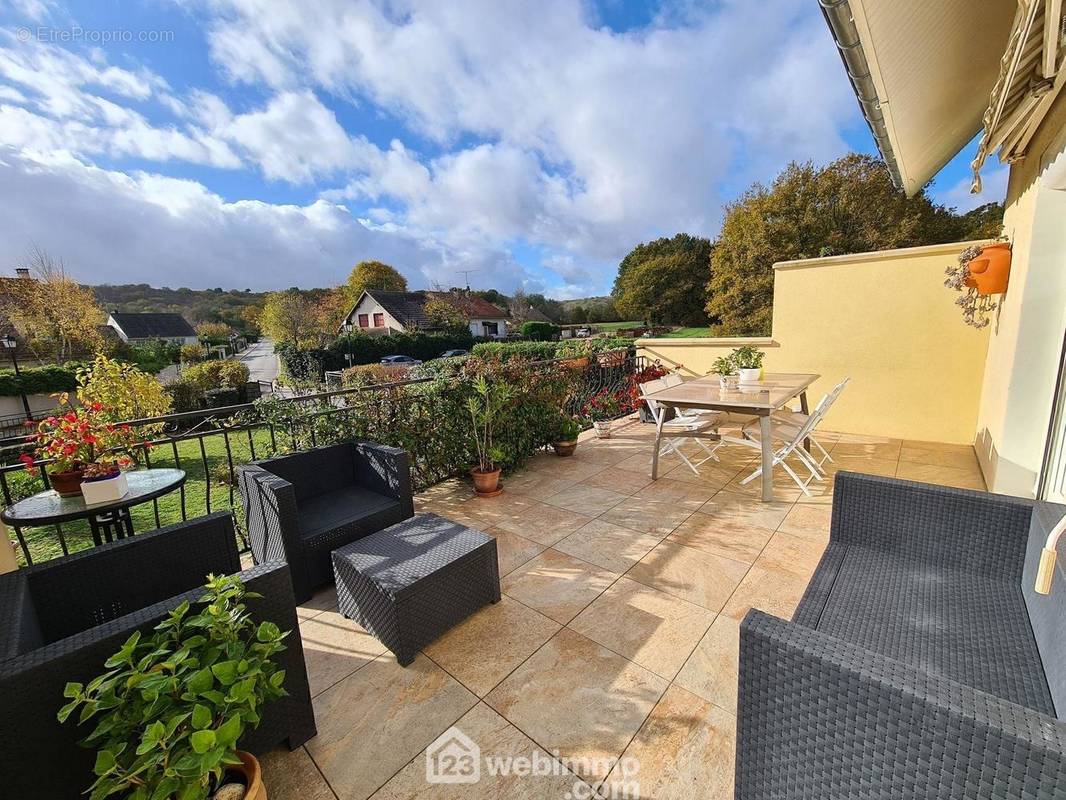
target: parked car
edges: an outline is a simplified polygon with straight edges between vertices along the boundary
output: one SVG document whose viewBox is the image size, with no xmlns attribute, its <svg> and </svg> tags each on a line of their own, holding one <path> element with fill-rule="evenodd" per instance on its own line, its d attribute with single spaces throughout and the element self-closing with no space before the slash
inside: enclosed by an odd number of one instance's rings
<svg viewBox="0 0 1066 800">
<path fill-rule="evenodd" d="M 438 358 L 449 358 L 467 355 L 469 354 L 469 351 L 465 349 L 451 349 L 443 352 Z"/>
<path fill-rule="evenodd" d="M 414 366 L 422 364 L 422 361 L 405 355 L 392 355 L 381 359 L 380 364 L 384 365 L 403 366 Z"/>
<path fill-rule="evenodd" d="M 591 336 L 591 329 L 584 327 L 577 329 L 574 333 L 575 337 L 580 338 L 586 338 Z"/>
</svg>

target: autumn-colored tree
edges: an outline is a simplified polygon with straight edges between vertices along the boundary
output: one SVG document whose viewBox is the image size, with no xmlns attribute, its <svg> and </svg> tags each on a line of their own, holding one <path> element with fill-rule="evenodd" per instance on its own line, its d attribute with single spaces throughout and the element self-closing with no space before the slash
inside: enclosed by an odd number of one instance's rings
<svg viewBox="0 0 1066 800">
<path fill-rule="evenodd" d="M 315 302 L 295 287 L 284 291 L 269 293 L 258 323 L 264 334 L 279 343 L 290 344 L 297 348 L 317 345 L 319 326 L 315 314 Z"/>
<path fill-rule="evenodd" d="M 448 301 L 432 295 L 424 304 L 423 311 L 429 323 L 431 328 L 452 332 L 460 332 L 469 330 L 469 321 L 465 314 L 457 307 Z"/>
<path fill-rule="evenodd" d="M 819 169 L 811 163 L 789 165 L 768 187 L 757 183 L 729 207 L 710 264 L 706 313 L 720 321 L 723 335 L 769 335 L 771 326 L 773 291 L 773 264 L 778 261 L 916 246 L 966 239 L 974 222 L 932 202 L 923 191 L 910 199 L 893 187 L 883 162 L 869 155 L 849 154 Z"/>
<path fill-rule="evenodd" d="M 228 324 L 220 322 L 202 322 L 195 327 L 197 335 L 200 339 L 211 340 L 226 340 L 233 331 Z"/>
<path fill-rule="evenodd" d="M 99 351 L 104 344 L 100 329 L 106 322 L 107 317 L 97 304 L 93 292 L 68 276 L 63 261 L 38 248 L 34 248 L 27 262 L 17 266 L 29 269 L 31 278 L 6 280 L 1 309 L 11 321 L 25 346 L 40 360 L 52 359 L 61 364 L 75 356 Z"/>
<path fill-rule="evenodd" d="M 346 284 L 346 290 L 348 298 L 350 304 L 354 305 L 364 290 L 369 289 L 378 289 L 392 291 L 407 291 L 407 281 L 396 269 L 380 261 L 371 260 L 358 262 L 352 270 Z"/>
<path fill-rule="evenodd" d="M 699 326 L 707 324 L 707 317 L 703 308 L 706 301 L 705 289 L 713 246 L 708 239 L 680 233 L 671 238 L 662 238 L 639 245 L 624 258 L 620 265 L 613 292 L 617 313 L 624 319 L 638 319 L 648 322 Z"/>
<path fill-rule="evenodd" d="M 315 322 L 317 327 L 320 343 L 324 345 L 336 338 L 345 317 L 351 309 L 351 304 L 348 300 L 348 295 L 345 287 L 335 287 L 321 293 L 315 303 Z"/>
</svg>

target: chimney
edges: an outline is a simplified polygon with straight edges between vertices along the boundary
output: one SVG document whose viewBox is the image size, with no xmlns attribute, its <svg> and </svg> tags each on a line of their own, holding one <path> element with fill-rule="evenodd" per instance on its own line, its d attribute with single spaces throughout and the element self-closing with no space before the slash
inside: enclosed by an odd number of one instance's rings
<svg viewBox="0 0 1066 800">
<path fill-rule="evenodd" d="M 22 279 L 30 279 L 30 272 L 29 268 L 23 267 L 17 267 L 15 271 L 17 278 Z"/>
</svg>

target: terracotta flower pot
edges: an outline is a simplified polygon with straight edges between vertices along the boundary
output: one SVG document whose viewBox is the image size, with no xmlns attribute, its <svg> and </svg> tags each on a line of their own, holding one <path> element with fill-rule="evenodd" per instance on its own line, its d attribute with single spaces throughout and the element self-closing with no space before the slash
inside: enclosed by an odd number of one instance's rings
<svg viewBox="0 0 1066 800">
<path fill-rule="evenodd" d="M 578 441 L 574 438 L 573 440 L 561 441 L 557 441 L 552 444 L 556 454 L 563 457 L 572 455 L 575 451 Z"/>
<path fill-rule="evenodd" d="M 499 486 L 500 469 L 484 472 L 477 468 L 471 470 L 471 473 L 477 494 L 482 495 L 492 495 L 500 491 Z"/>
<path fill-rule="evenodd" d="M 243 800 L 268 800 L 266 788 L 263 784 L 260 765 L 256 757 L 249 753 L 237 750 L 237 755 L 241 760 L 241 766 L 229 766 L 226 771 L 233 776 L 238 776 L 245 786 Z"/>
<path fill-rule="evenodd" d="M 84 468 L 77 468 L 77 469 L 60 472 L 54 471 L 49 471 L 49 480 L 53 489 L 62 497 L 68 497 L 79 496 L 81 493 L 81 486 Z"/>
<path fill-rule="evenodd" d="M 1011 252 L 1009 243 L 1003 242 L 983 247 L 979 256 L 969 262 L 968 269 L 970 274 L 965 281 L 966 286 L 976 286 L 979 295 L 987 295 L 1004 293 L 1007 289 L 1011 260 Z"/>
</svg>

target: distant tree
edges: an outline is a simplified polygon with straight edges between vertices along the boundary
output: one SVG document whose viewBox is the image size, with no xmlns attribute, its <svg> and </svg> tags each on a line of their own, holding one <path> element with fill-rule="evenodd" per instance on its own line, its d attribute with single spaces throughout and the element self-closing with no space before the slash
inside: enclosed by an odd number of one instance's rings
<svg viewBox="0 0 1066 800">
<path fill-rule="evenodd" d="M 290 289 L 269 294 L 259 321 L 260 327 L 264 334 L 277 342 L 290 344 L 297 348 L 314 346 L 318 341 L 320 327 L 315 316 L 315 302 L 297 289 Z"/>
<path fill-rule="evenodd" d="M 628 319 L 636 318 L 648 322 L 695 326 L 706 325 L 708 321 L 704 308 L 706 297 L 705 291 L 711 254 L 714 247 L 708 239 L 680 233 L 671 238 L 662 238 L 638 245 L 621 262 L 612 295 L 616 306 L 616 314 Z"/>
<path fill-rule="evenodd" d="M 377 289 L 391 291 L 407 291 L 407 281 L 396 269 L 382 262 L 372 260 L 359 262 L 352 270 L 347 281 L 346 290 L 349 302 L 354 305 L 364 290 L 369 289 Z"/>
<path fill-rule="evenodd" d="M 226 340 L 232 332 L 232 330 L 229 325 L 219 322 L 202 322 L 196 326 L 196 331 L 197 335 L 200 339 L 211 340 Z"/>
<path fill-rule="evenodd" d="M 469 330 L 469 321 L 465 314 L 455 305 L 438 297 L 430 297 L 424 305 L 423 311 L 432 328 L 450 332 L 463 332 Z"/>
<path fill-rule="evenodd" d="M 513 325 L 520 327 L 524 323 L 530 319 L 530 311 L 531 305 L 525 292 L 520 288 L 516 288 L 507 304 Z"/>
<path fill-rule="evenodd" d="M 521 335 L 526 339 L 533 341 L 550 341 L 556 337 L 559 332 L 559 328 L 550 322 L 536 321 L 525 321 L 521 327 Z"/>
<path fill-rule="evenodd" d="M 792 163 L 768 186 L 755 184 L 728 208 L 711 261 L 706 312 L 720 321 L 723 335 L 768 335 L 772 324 L 773 265 L 776 261 L 863 252 L 955 241 L 966 237 L 973 225 L 950 209 L 932 203 L 923 191 L 909 199 L 893 187 L 883 162 L 865 154 L 849 154 L 819 169 L 811 163 Z"/>
<path fill-rule="evenodd" d="M 509 298 L 495 289 L 487 290 L 476 290 L 471 293 L 495 305 L 507 306 Z M 466 289 L 458 288 L 453 288 L 452 292 L 464 292 Z"/>
<path fill-rule="evenodd" d="M 344 319 L 351 309 L 348 293 L 346 286 L 340 286 L 320 292 L 314 300 L 314 317 L 318 338 L 323 346 L 334 340 L 337 336 Z"/>
<path fill-rule="evenodd" d="M 965 239 L 989 239 L 999 237 L 1003 230 L 1003 220 L 1004 208 L 1002 204 L 994 202 L 979 206 L 961 216 L 966 229 L 960 238 Z"/>
<path fill-rule="evenodd" d="M 67 275 L 63 260 L 52 257 L 46 250 L 34 248 L 27 261 L 17 266 L 29 269 L 33 280 L 14 279 L 8 281 L 0 310 L 8 317 L 25 345 L 40 360 L 54 359 L 56 363 L 62 363 L 76 355 L 97 352 L 104 345 L 100 329 L 106 322 L 107 317 L 97 304 L 92 290 L 79 284 Z"/>
<path fill-rule="evenodd" d="M 621 321 L 621 317 L 618 311 L 615 303 L 611 298 L 604 302 L 591 305 L 588 310 L 590 323 L 595 323 Z"/>
<path fill-rule="evenodd" d="M 588 313 L 585 307 L 581 305 L 577 305 L 572 308 L 569 314 L 570 321 L 575 324 L 580 324 L 588 322 Z"/>
<path fill-rule="evenodd" d="M 562 322 L 566 317 L 566 311 L 563 305 L 560 301 L 549 298 L 540 293 L 533 293 L 526 296 L 530 306 L 537 309 L 555 323 Z"/>
</svg>

